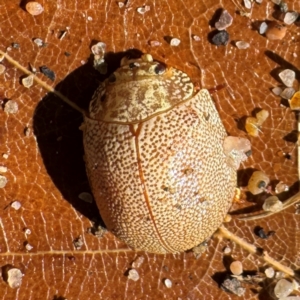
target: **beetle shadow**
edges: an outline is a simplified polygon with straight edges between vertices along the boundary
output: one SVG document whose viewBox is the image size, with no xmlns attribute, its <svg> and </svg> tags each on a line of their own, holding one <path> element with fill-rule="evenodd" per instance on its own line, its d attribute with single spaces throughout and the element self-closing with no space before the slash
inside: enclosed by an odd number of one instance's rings
<svg viewBox="0 0 300 300">
<path fill-rule="evenodd" d="M 69 106 L 52 93 L 48 93 L 39 103 L 35 110 L 33 120 L 33 128 L 42 158 L 47 171 L 53 182 L 62 194 L 65 199 L 79 212 L 91 220 L 103 226 L 104 225 L 95 202 L 89 203 L 85 202 L 78 197 L 80 193 L 85 192 L 91 193 L 91 191 L 86 173 L 84 161 L 83 136 L 79 128 L 83 121 L 83 115 Z M 120 65 L 121 59 L 125 56 L 134 58 L 140 56 L 141 52 L 135 49 L 130 51 L 115 53 L 106 53 L 105 60 L 108 65 L 107 74 L 102 75 L 94 69 L 92 54 L 86 64 L 78 68 L 71 73 L 54 88 L 86 111 L 93 94 L 101 82 L 116 70 Z"/>
</svg>

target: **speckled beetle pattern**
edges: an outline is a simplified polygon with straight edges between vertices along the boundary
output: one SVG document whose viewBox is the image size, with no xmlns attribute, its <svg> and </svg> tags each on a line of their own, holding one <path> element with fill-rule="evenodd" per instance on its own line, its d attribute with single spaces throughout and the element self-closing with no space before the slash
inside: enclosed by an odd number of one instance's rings
<svg viewBox="0 0 300 300">
<path fill-rule="evenodd" d="M 228 164 L 222 147 L 226 132 L 208 91 L 204 89 L 196 92 L 188 75 L 174 68 L 165 66 L 153 60 L 150 54 L 145 54 L 139 59 L 124 59 L 119 69 L 100 85 L 91 102 L 89 117 L 85 116 L 84 141 L 86 167 L 92 190 L 101 215 L 108 229 L 132 248 L 157 253 L 175 253 L 190 249 L 210 237 L 222 223 L 233 199 L 236 185 L 236 170 Z"/>
</svg>

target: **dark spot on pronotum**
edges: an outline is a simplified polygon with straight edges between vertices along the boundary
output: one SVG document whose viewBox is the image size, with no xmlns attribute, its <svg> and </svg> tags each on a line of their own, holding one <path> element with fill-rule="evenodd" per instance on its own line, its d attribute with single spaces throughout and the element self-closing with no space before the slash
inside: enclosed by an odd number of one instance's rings
<svg viewBox="0 0 300 300">
<path fill-rule="evenodd" d="M 166 66 L 162 64 L 157 64 L 154 70 L 155 73 L 159 75 L 164 73 L 166 69 Z"/>
</svg>

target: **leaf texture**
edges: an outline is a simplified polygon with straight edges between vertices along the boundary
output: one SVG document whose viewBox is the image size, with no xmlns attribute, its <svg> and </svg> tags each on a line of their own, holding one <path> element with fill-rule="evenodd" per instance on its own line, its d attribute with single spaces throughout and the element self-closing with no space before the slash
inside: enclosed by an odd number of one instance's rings
<svg viewBox="0 0 300 300">
<path fill-rule="evenodd" d="M 104 77 L 93 69 L 90 47 L 98 41 L 107 43 L 109 74 L 118 67 L 125 51 L 149 53 L 156 59 L 186 72 L 199 87 L 213 89 L 220 84 L 227 87 L 214 91 L 213 98 L 229 135 L 246 136 L 237 121 L 261 108 L 268 110 L 270 114 L 258 138 L 251 138 L 253 154 L 239 170 L 239 186 L 246 186 L 252 169 L 263 170 L 275 185 L 279 180 L 290 186 L 290 191 L 282 196 L 284 200 L 298 191 L 297 148 L 295 144 L 297 125 L 296 115 L 270 92 L 271 88 L 280 85 L 275 73 L 279 68 L 293 68 L 299 82 L 299 28 L 296 24 L 289 25 L 284 40 L 269 41 L 254 28 L 257 21 L 272 20 L 276 8 L 272 1 L 264 0 L 261 5 L 253 3 L 249 18 L 241 16 L 237 11 L 246 10 L 239 1 L 195 1 L 155 0 L 148 3 L 128 0 L 121 9 L 117 2 L 109 0 L 71 1 L 40 1 L 44 8 L 42 15 L 34 16 L 25 11 L 23 1 L 0 1 L 0 46 L 2 51 L 10 47 L 9 55 L 26 67 L 29 63 L 37 69 L 45 65 L 56 74 L 54 83 L 42 74 L 37 75 L 82 107 L 87 108 L 93 92 Z M 84 167 L 82 137 L 79 127 L 82 121 L 81 115 L 36 84 L 27 90 L 19 81 L 24 75 L 3 59 L 7 71 L 0 76 L 0 99 L 5 103 L 9 99 L 17 101 L 19 109 L 15 115 L 0 111 L 0 165 L 7 167 L 7 185 L 0 190 L 1 203 L 0 224 L 0 267 L 11 265 L 21 270 L 24 275 L 21 286 L 16 289 L 11 289 L 4 280 L 0 280 L 1 299 L 58 299 L 185 299 L 225 299 L 272 299 L 268 292 L 269 283 L 264 283 L 263 288 L 257 285 L 245 285 L 246 293 L 241 297 L 222 291 L 220 284 L 228 269 L 228 260 L 222 250 L 227 244 L 232 250 L 231 259 L 243 261 L 244 271 L 261 271 L 265 265 L 258 259 L 227 240 L 210 239 L 207 251 L 197 260 L 191 252 L 174 255 L 158 255 L 133 251 L 108 232 L 101 239 L 87 233 L 87 228 L 92 226 L 92 221 L 101 222 L 95 203 L 87 203 L 77 198 L 80 193 L 90 191 Z M 293 207 L 271 217 L 256 221 L 239 221 L 236 214 L 249 213 L 260 210 L 262 198 L 248 195 L 247 199 L 233 205 L 233 220 L 225 226 L 247 241 L 261 247 L 280 262 L 297 270 L 299 266 L 300 218 Z M 225 8 L 234 18 L 233 25 L 228 28 L 231 40 L 227 46 L 215 46 L 208 41 L 216 13 L 221 8 Z M 138 269 L 140 279 L 135 282 L 126 277 L 131 264 L 140 255 L 146 259 Z M 261 239 L 253 233 L 256 226 L 275 231 L 275 235 L 266 240 Z M 251 44 L 248 50 L 237 49 L 234 42 L 241 40 Z M 300 11 L 300 2 L 286 1 L 290 10 Z M 73 241 L 81 235 L 83 242 L 82 248 L 76 251 Z M 178 47 L 170 46 L 168 37 L 177 37 L 181 42 Z M 144 15 L 136 10 L 146 4 L 151 7 Z M 19 210 L 11 209 L 10 204 L 17 200 L 22 204 Z M 167 277 L 173 282 L 172 288 L 167 288 L 163 282 Z M 32 41 L 38 37 L 45 43 L 41 48 Z M 161 46 L 150 46 L 149 41 L 160 41 Z M 26 242 L 34 247 L 31 251 L 26 250 Z M 193 40 L 193 35 L 200 36 L 200 41 Z M 32 231 L 30 235 L 25 234 L 26 227 Z M 12 47 L 12 43 L 20 44 L 18 49 Z M 281 152 L 289 154 L 287 159 Z"/>
</svg>

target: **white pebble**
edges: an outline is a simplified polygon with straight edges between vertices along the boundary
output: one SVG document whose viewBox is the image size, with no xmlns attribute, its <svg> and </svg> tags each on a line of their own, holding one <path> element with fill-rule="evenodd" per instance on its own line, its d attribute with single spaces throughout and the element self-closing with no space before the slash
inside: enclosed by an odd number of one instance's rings
<svg viewBox="0 0 300 300">
<path fill-rule="evenodd" d="M 277 212 L 283 209 L 283 203 L 279 200 L 277 196 L 270 196 L 272 197 L 268 197 L 265 201 L 262 208 L 263 208 L 264 211 Z"/>
<path fill-rule="evenodd" d="M 0 172 L 2 173 L 6 173 L 7 171 L 7 167 L 5 166 L 0 166 Z"/>
<path fill-rule="evenodd" d="M 143 14 L 150 10 L 150 6 L 145 6 L 137 8 L 137 12 L 141 14 Z"/>
<path fill-rule="evenodd" d="M 280 95 L 283 98 L 288 100 L 292 98 L 295 92 L 295 89 L 291 87 L 287 87 L 289 88 L 285 88 Z"/>
<path fill-rule="evenodd" d="M 28 243 L 27 243 L 25 247 L 27 251 L 31 251 L 33 248 L 33 246 Z"/>
<path fill-rule="evenodd" d="M 18 111 L 18 106 L 17 102 L 12 100 L 9 100 L 5 103 L 4 110 L 7 114 L 8 113 L 14 114 L 15 113 Z"/>
<path fill-rule="evenodd" d="M 142 264 L 143 263 L 145 258 L 143 257 L 145 256 L 139 256 L 132 262 L 131 266 L 134 268 L 139 268 Z"/>
<path fill-rule="evenodd" d="M 8 159 L 9 155 L 7 153 L 3 153 L 2 156 L 4 159 Z"/>
<path fill-rule="evenodd" d="M 24 231 L 25 235 L 30 235 L 31 234 L 31 230 L 28 228 L 27 227 Z"/>
<path fill-rule="evenodd" d="M 268 27 L 268 26 L 266 22 L 262 22 L 259 27 L 259 32 L 261 35 L 265 33 Z"/>
<path fill-rule="evenodd" d="M 140 280 L 139 279 L 140 277 L 137 271 L 138 270 L 132 269 L 130 270 L 129 270 L 128 274 L 128 278 L 134 281 Z"/>
<path fill-rule="evenodd" d="M 24 87 L 29 88 L 33 85 L 33 77 L 34 79 L 33 75 L 28 75 L 30 76 L 25 77 L 22 79 L 22 83 Z"/>
<path fill-rule="evenodd" d="M 273 94 L 277 96 L 279 96 L 282 92 L 282 88 L 278 87 L 274 87 L 272 90 Z"/>
<path fill-rule="evenodd" d="M 8 181 L 6 177 L 2 175 L 0 175 L 0 188 L 4 188 L 6 185 Z"/>
<path fill-rule="evenodd" d="M 227 10 L 223 10 L 218 21 L 215 24 L 216 29 L 220 30 L 220 31 L 225 29 L 231 25 L 233 21 L 233 17 L 229 14 Z"/>
<path fill-rule="evenodd" d="M 7 271 L 7 281 L 8 285 L 12 288 L 17 288 L 21 285 L 22 281 L 23 274 L 22 273 L 19 269 L 15 268 L 11 268 L 11 269 Z"/>
<path fill-rule="evenodd" d="M 276 297 L 280 298 L 285 297 L 290 295 L 290 294 L 293 290 L 293 284 L 289 281 L 285 279 L 280 279 L 275 286 L 274 291 Z"/>
<path fill-rule="evenodd" d="M 171 288 L 172 286 L 172 281 L 170 279 L 166 278 L 164 281 L 164 283 L 167 288 Z"/>
<path fill-rule="evenodd" d="M 250 0 L 244 0 L 244 5 L 247 9 L 251 9 L 252 5 Z"/>
<path fill-rule="evenodd" d="M 283 70 L 283 71 L 279 73 L 279 76 L 283 83 L 284 84 L 288 87 L 292 87 L 295 79 L 295 75 L 296 75 L 294 71 L 289 69 L 287 69 Z"/>
<path fill-rule="evenodd" d="M 21 203 L 19 201 L 15 201 L 11 203 L 11 207 L 15 209 L 15 210 L 19 210 L 21 206 Z"/>
<path fill-rule="evenodd" d="M 230 254 L 231 252 L 231 248 L 227 246 L 227 248 L 226 246 L 223 252 L 225 253 L 223 254 Z"/>
<path fill-rule="evenodd" d="M 273 268 L 271 267 L 270 267 L 265 270 L 265 274 L 267 278 L 273 278 L 275 274 L 275 272 Z"/>
<path fill-rule="evenodd" d="M 179 45 L 181 41 L 177 38 L 172 38 L 170 41 L 170 45 L 173 46 L 179 46 Z"/>
<path fill-rule="evenodd" d="M 37 46 L 42 47 L 44 44 L 43 40 L 39 38 L 34 39 L 33 41 Z"/>
<path fill-rule="evenodd" d="M 287 12 L 284 17 L 284 20 L 283 20 L 285 24 L 290 25 L 296 21 L 299 15 L 297 12 L 293 11 L 294 12 Z"/>
<path fill-rule="evenodd" d="M 250 47 L 250 44 L 244 41 L 238 41 L 235 43 L 238 49 L 246 49 Z"/>
</svg>

